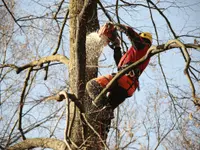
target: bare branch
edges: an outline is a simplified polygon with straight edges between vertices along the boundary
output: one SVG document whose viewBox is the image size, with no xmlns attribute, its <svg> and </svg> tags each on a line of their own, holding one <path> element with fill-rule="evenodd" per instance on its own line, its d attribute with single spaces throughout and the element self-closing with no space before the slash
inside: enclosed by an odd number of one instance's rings
<svg viewBox="0 0 200 150">
<path fill-rule="evenodd" d="M 64 91 L 62 91 L 55 95 L 51 96 L 48 97 L 44 99 L 46 101 L 51 100 L 55 100 L 59 102 L 63 101 L 65 98 L 66 100 L 69 99 L 74 102 L 76 106 L 80 109 L 81 112 L 84 112 L 84 109 L 82 105 L 74 94 L 71 94 L 66 91 L 62 90 Z"/>
<path fill-rule="evenodd" d="M 54 16 L 54 19 L 56 19 L 59 12 L 61 8 L 63 3 L 64 3 L 64 0 L 62 0 L 59 5 L 58 8 L 58 10 L 56 12 Z"/>
<path fill-rule="evenodd" d="M 101 97 L 107 93 L 108 89 L 110 89 L 120 77 L 127 73 L 133 69 L 137 66 L 139 65 L 149 58 L 155 55 L 156 54 L 160 53 L 173 48 L 180 48 L 184 45 L 181 45 L 180 41 L 176 40 L 171 40 L 169 41 L 165 44 L 156 46 L 152 46 L 148 51 L 146 55 L 136 62 L 132 64 L 118 73 L 108 84 L 96 98 L 96 99 L 93 101 L 97 104 L 101 103 Z M 192 87 L 193 95 L 194 98 L 195 96 L 195 91 Z M 184 69 L 189 69 L 187 68 L 188 64 L 186 64 L 186 68 Z M 191 85 L 191 82 L 190 83 Z"/>
<path fill-rule="evenodd" d="M 60 31 L 58 38 L 57 46 L 56 47 L 52 55 L 56 55 L 58 51 L 60 46 L 63 33 L 66 22 L 69 14 L 69 10 L 67 10 L 63 23 L 61 28 Z M 45 68 L 46 73 L 44 79 L 45 80 L 47 80 L 48 72 L 48 70 L 50 62 L 49 62 L 47 66 Z M 62 6 L 62 3 L 65 1 L 62 1 L 61 4 Z M 56 18 L 56 15 L 55 16 Z"/>
<path fill-rule="evenodd" d="M 26 78 L 24 82 L 24 86 L 22 91 L 19 105 L 19 109 L 18 124 L 18 128 L 22 136 L 22 139 L 25 140 L 26 138 L 23 131 L 22 126 L 22 114 L 24 103 L 24 97 L 26 90 L 26 89 L 28 85 L 28 80 L 29 80 L 32 69 L 33 68 L 29 68 L 29 70 L 28 70 Z"/>
<path fill-rule="evenodd" d="M 61 41 L 64 29 L 64 28 L 66 24 L 69 13 L 69 10 L 67 10 L 63 23 L 58 37 L 58 40 L 56 48 L 52 55 L 55 55 L 57 52 L 60 46 Z"/>
<path fill-rule="evenodd" d="M 2 1 L 3 3 L 9 13 L 13 19 L 16 24 L 21 28 L 21 27 L 17 21 L 12 13 L 8 7 L 5 1 L 3 0 Z"/>
<path fill-rule="evenodd" d="M 0 65 L 0 68 L 9 67 L 10 67 L 16 70 L 17 74 L 18 74 L 22 71 L 28 68 L 32 67 L 41 66 L 45 63 L 48 63 L 53 61 L 57 61 L 62 63 L 66 65 L 68 65 L 69 61 L 69 59 L 65 56 L 58 54 L 56 55 L 55 55 L 44 57 L 38 60 L 33 61 L 23 66 L 19 67 L 13 64 L 4 64 Z"/>
<path fill-rule="evenodd" d="M 160 9 L 150 0 L 148 0 L 146 1 L 153 5 L 160 14 L 162 17 L 163 15 L 163 17 L 167 23 L 171 31 L 175 38 L 177 38 L 177 36 L 173 29 L 172 28 L 171 24 L 168 19 Z"/>
<path fill-rule="evenodd" d="M 35 138 L 31 139 L 27 139 L 8 148 L 7 150 L 25 150 L 27 149 L 40 147 L 45 148 L 51 148 L 55 150 L 67 150 L 67 148 L 66 144 L 62 141 L 57 139 L 49 138 Z"/>
</svg>

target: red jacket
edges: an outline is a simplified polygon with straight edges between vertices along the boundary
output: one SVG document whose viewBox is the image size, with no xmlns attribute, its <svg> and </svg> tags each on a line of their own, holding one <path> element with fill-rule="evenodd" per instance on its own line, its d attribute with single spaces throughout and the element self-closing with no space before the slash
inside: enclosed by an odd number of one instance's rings
<svg viewBox="0 0 200 150">
<path fill-rule="evenodd" d="M 118 66 L 119 70 L 123 67 L 125 67 L 137 61 L 147 54 L 147 52 L 150 47 L 150 45 L 143 40 L 139 35 L 139 34 L 135 32 L 132 28 L 126 26 L 120 25 L 118 25 L 119 29 L 120 30 L 124 32 L 129 38 L 133 46 L 121 57 L 121 54 L 120 49 L 114 49 L 114 54 L 115 62 L 119 62 Z M 127 96 L 132 96 L 132 95 L 138 87 L 139 86 L 138 77 L 130 77 L 126 75 L 124 75 L 117 81 L 119 86 L 127 90 Z M 106 75 L 108 76 L 102 76 L 95 79 L 102 87 L 106 87 L 106 86 L 111 79 L 114 78 L 110 75 Z M 140 73 L 141 74 L 147 66 L 150 60 L 151 59 L 147 59 L 147 60 L 138 66 L 137 69 L 139 69 Z"/>
<path fill-rule="evenodd" d="M 129 38 L 132 43 L 132 47 L 122 56 L 119 62 L 118 67 L 119 70 L 124 67 L 133 63 L 134 63 L 140 59 L 144 56 L 145 56 L 147 52 L 150 47 L 150 45 L 143 40 L 139 35 L 139 34 L 135 32 L 132 28 L 125 26 L 123 26 L 122 29 L 126 34 Z M 126 75 L 123 75 L 118 81 L 118 85 L 122 87 L 127 90 L 128 97 L 129 96 L 131 96 L 135 91 L 138 88 L 139 84 L 138 77 L 132 77 L 132 78 Z M 137 67 L 138 71 L 139 69 L 139 74 L 141 74 L 147 66 L 149 63 L 150 59 L 147 59 L 147 60 L 138 66 Z"/>
<path fill-rule="evenodd" d="M 129 38 L 132 43 L 132 47 L 122 56 L 119 62 L 118 67 L 119 68 L 123 67 L 123 66 L 131 64 L 137 61 L 142 58 L 142 57 L 146 55 L 147 52 L 150 47 L 150 45 L 143 40 L 139 35 L 138 33 L 137 33 L 131 28 L 127 26 L 121 26 L 122 30 L 123 31 L 124 31 Z M 140 74 L 146 68 L 150 60 L 149 58 L 148 60 L 147 60 L 137 67 L 140 71 Z"/>
<path fill-rule="evenodd" d="M 124 54 L 120 60 L 119 65 L 118 63 L 118 68 L 120 68 L 126 65 L 132 64 L 133 63 L 137 61 L 143 57 L 144 56 L 145 56 L 149 48 L 149 45 L 146 45 L 143 49 L 139 50 L 136 50 L 136 49 L 132 47 Z M 140 71 L 141 74 L 147 66 L 150 60 L 151 59 L 147 59 L 146 61 L 141 64 L 137 67 Z"/>
</svg>

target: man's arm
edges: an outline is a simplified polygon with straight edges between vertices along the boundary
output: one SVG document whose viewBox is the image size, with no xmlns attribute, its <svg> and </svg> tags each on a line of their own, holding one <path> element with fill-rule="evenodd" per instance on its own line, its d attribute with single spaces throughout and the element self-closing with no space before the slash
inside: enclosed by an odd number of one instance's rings
<svg viewBox="0 0 200 150">
<path fill-rule="evenodd" d="M 135 50 L 142 49 L 145 47 L 145 43 L 144 42 L 138 33 L 134 31 L 131 27 L 125 25 L 119 24 L 114 24 L 114 25 L 117 29 L 118 30 L 126 34 L 131 42 L 132 46 L 135 48 L 137 49 Z"/>
<path fill-rule="evenodd" d="M 119 63 L 122 56 L 121 49 L 122 48 L 118 45 L 120 44 L 112 43 L 108 45 L 111 47 L 109 48 L 112 48 L 114 52 L 114 58 L 116 65 L 117 67 Z"/>
<path fill-rule="evenodd" d="M 114 50 L 114 58 L 116 65 L 117 67 L 119 63 L 122 56 L 121 49 L 120 47 L 116 47 Z"/>
<path fill-rule="evenodd" d="M 103 35 L 108 38 L 107 43 L 108 41 L 108 44 L 110 47 L 111 48 L 114 50 L 114 59 L 117 67 L 118 65 L 118 64 L 122 56 L 121 51 L 120 44 L 120 40 L 117 36 L 117 32 L 116 28 L 113 23 L 109 23 L 111 22 L 105 24 L 99 29 L 98 33 L 100 37 L 101 36 Z"/>
</svg>

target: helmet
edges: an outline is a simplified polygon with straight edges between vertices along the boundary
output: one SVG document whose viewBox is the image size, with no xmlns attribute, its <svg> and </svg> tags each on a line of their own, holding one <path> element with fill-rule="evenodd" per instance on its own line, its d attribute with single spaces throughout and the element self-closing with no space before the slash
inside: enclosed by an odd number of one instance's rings
<svg viewBox="0 0 200 150">
<path fill-rule="evenodd" d="M 150 40 L 151 44 L 152 42 L 152 37 L 151 33 L 147 32 L 143 32 L 139 34 L 140 36 L 140 37 Z"/>
</svg>

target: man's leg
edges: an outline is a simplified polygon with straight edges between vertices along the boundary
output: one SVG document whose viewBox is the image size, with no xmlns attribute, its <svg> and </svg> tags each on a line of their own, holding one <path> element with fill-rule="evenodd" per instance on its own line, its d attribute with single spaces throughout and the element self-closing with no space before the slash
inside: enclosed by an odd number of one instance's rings
<svg viewBox="0 0 200 150">
<path fill-rule="evenodd" d="M 109 102 L 110 104 L 113 109 L 113 110 L 117 107 L 123 102 L 125 101 L 125 100 L 128 96 L 127 91 L 123 88 L 119 86 L 117 86 L 111 90 L 109 97 Z"/>
</svg>

